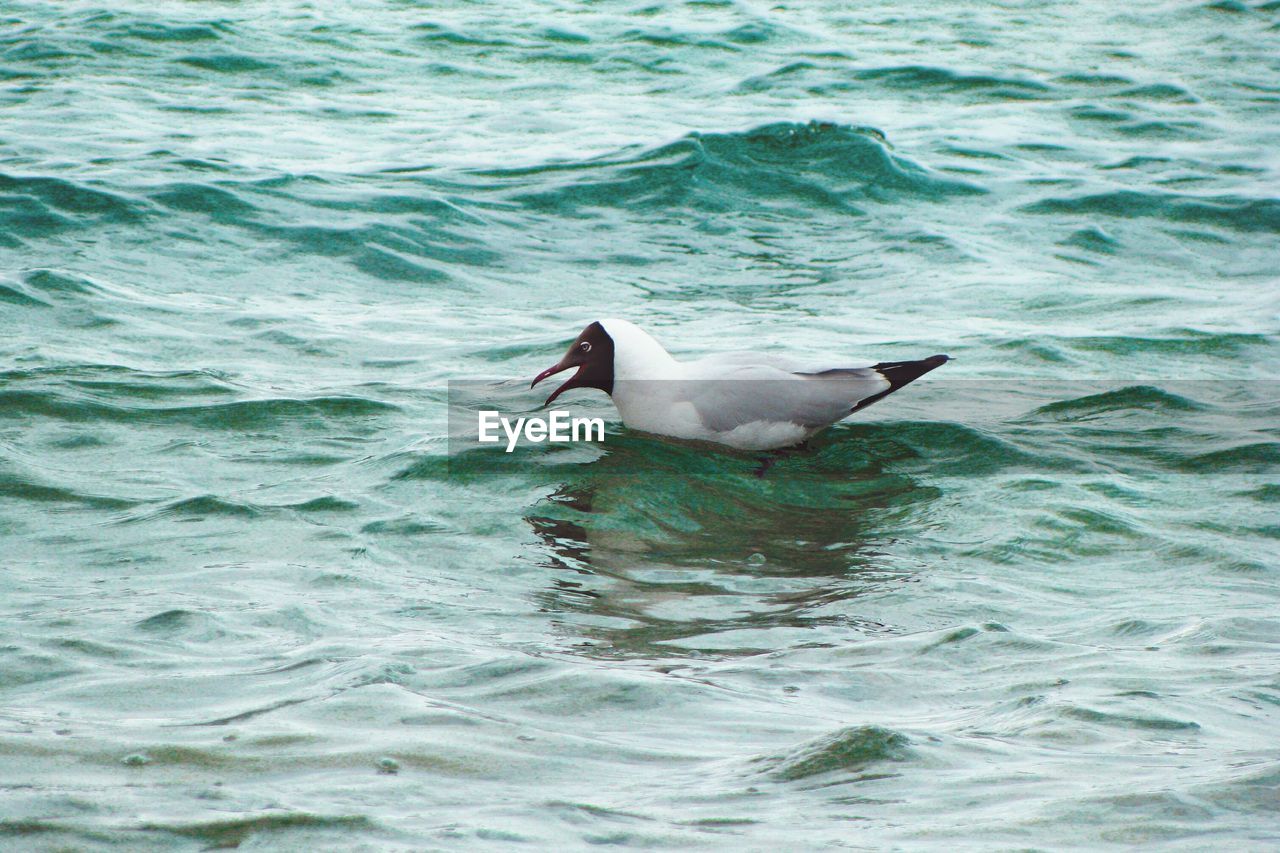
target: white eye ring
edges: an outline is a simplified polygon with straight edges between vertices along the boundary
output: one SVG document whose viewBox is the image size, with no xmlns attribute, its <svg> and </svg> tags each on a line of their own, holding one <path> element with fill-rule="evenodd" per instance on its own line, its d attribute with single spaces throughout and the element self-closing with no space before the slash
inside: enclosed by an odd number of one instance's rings
<svg viewBox="0 0 1280 853">
<path fill-rule="evenodd" d="M 582 341 L 579 346 L 581 351 L 585 353 L 591 351 L 591 343 L 587 341 Z"/>
</svg>

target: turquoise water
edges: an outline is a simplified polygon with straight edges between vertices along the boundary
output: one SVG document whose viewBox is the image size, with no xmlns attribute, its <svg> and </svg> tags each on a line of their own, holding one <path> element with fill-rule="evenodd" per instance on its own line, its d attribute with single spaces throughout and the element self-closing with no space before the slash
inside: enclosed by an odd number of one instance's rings
<svg viewBox="0 0 1280 853">
<path fill-rule="evenodd" d="M 1280 58 L 1276 2 L 1165 3 L 1135 11 L 1107 4 L 523 3 L 5 3 L 0 13 L 0 845 L 10 849 L 352 849 L 640 847 L 754 849 L 1122 846 L 1261 849 L 1280 843 L 1280 589 L 1277 585 L 1280 316 Z M 838 350 L 858 361 L 951 354 L 956 360 L 755 477 L 756 458 L 653 440 L 612 422 L 602 446 L 487 452 L 448 443 L 449 383 L 482 381 L 504 408 L 528 412 L 544 397 L 526 386 L 590 320 L 625 315 L 685 357 L 727 349 Z"/>
</svg>

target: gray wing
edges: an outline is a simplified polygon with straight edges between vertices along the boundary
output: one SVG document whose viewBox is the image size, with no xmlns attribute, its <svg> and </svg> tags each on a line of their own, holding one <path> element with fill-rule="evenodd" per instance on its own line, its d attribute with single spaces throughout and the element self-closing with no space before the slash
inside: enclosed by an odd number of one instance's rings
<svg viewBox="0 0 1280 853">
<path fill-rule="evenodd" d="M 827 359 L 819 360 L 811 357 L 803 360 L 794 356 L 765 352 L 738 351 L 714 354 L 685 364 L 691 375 L 702 376 L 711 376 L 727 373 L 746 367 L 771 367 L 788 373 L 801 374 L 816 374 L 834 370 L 854 370 L 872 366 L 869 362 L 864 365 L 845 363 L 833 363 L 828 355 Z"/>
<path fill-rule="evenodd" d="M 847 416 L 863 401 L 890 390 L 890 382 L 871 368 L 836 369 L 810 374 L 794 373 L 777 367 L 755 364 L 744 364 L 728 369 L 704 372 L 699 377 L 682 381 L 676 396 L 693 405 L 704 425 L 714 431 L 728 431 L 748 423 L 794 423 L 809 428 L 818 428 L 835 422 Z"/>
</svg>

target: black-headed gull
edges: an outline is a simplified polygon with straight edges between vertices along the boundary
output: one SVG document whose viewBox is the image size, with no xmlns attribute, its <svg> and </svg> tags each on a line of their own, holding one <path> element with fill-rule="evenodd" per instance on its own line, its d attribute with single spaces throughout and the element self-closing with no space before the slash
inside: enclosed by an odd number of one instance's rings
<svg viewBox="0 0 1280 853">
<path fill-rule="evenodd" d="M 716 442 L 745 450 L 767 450 L 793 445 L 893 392 L 948 361 L 946 354 L 915 361 L 883 362 L 865 367 L 845 367 L 822 362 L 814 364 L 764 353 L 742 352 L 719 354 L 688 362 L 677 361 L 651 336 L 628 320 L 608 319 L 590 323 L 573 342 L 563 360 L 536 376 L 531 387 L 552 375 L 576 367 L 578 371 L 547 398 L 547 405 L 572 388 L 596 388 L 610 395 L 627 427 L 669 437 Z"/>
</svg>

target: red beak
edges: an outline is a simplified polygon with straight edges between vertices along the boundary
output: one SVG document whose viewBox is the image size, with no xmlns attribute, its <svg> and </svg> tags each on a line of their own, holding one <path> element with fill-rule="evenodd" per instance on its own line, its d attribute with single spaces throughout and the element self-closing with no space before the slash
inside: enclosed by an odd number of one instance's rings
<svg viewBox="0 0 1280 853">
<path fill-rule="evenodd" d="M 538 374 L 531 383 L 531 388 L 546 378 L 574 367 L 581 367 L 580 364 L 569 362 L 567 358 L 559 363 Z M 546 399 L 544 405 L 549 405 L 561 394 L 565 391 L 578 386 L 575 384 L 581 370 L 558 388 Z"/>
</svg>

